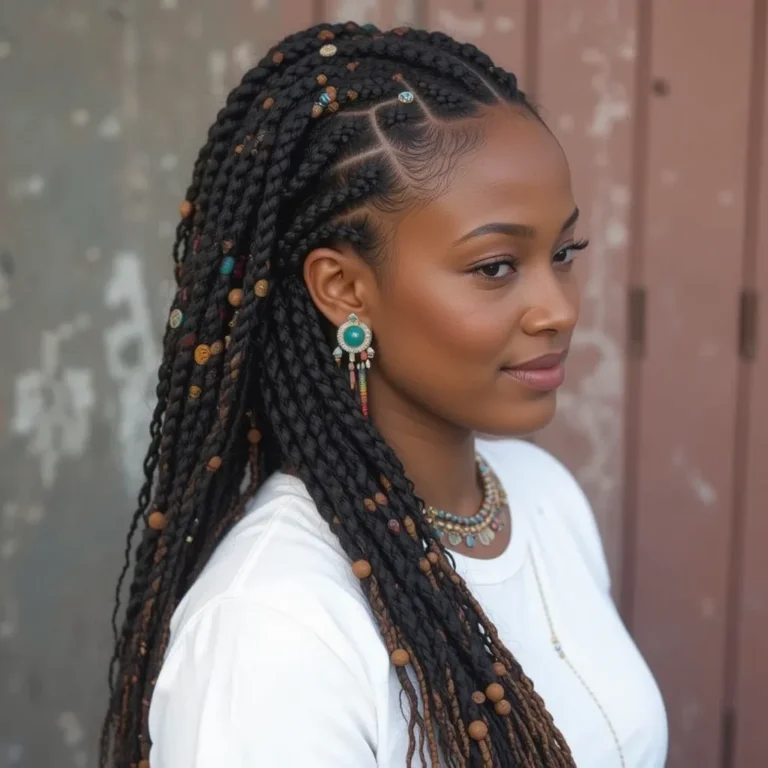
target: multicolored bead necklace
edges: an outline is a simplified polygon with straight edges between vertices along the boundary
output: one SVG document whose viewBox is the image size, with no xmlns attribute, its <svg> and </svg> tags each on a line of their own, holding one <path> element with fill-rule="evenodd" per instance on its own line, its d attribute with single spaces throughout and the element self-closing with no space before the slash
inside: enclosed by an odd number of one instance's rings
<svg viewBox="0 0 768 768">
<path fill-rule="evenodd" d="M 427 520 L 443 544 L 447 543 L 457 547 L 463 541 L 468 548 L 473 548 L 477 542 L 484 546 L 490 545 L 498 534 L 504 530 L 504 526 L 499 519 L 507 504 L 507 497 L 498 478 L 490 466 L 478 455 L 476 459 L 478 471 L 483 485 L 483 503 L 478 513 L 471 517 L 461 517 L 430 506 L 425 508 L 424 513 Z"/>
</svg>

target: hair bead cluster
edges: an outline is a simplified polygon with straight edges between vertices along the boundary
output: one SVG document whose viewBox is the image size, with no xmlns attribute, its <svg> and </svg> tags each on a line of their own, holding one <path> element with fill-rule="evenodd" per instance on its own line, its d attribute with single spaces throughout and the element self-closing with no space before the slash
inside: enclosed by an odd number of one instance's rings
<svg viewBox="0 0 768 768">
<path fill-rule="evenodd" d="M 382 643 L 405 696 L 410 762 L 418 751 L 423 763 L 437 766 L 441 755 L 453 766 L 572 768 L 573 760 L 546 707 L 425 522 L 420 504 L 395 453 L 358 407 L 346 374 L 334 365 L 328 334 L 302 281 L 302 260 L 315 248 L 347 241 L 375 268 L 386 255 L 386 238 L 371 211 L 382 206 L 392 209 L 435 195 L 445 183 L 443 164 L 428 161 L 468 152 L 481 138 L 462 120 L 503 102 L 536 117 L 516 81 L 473 46 L 461 44 L 442 34 L 402 28 L 388 32 L 351 23 L 317 26 L 286 38 L 263 58 L 228 98 L 199 154 L 184 201 L 173 256 L 178 290 L 168 319 L 143 484 L 129 533 L 128 552 L 139 529 L 136 564 L 110 671 L 111 700 L 102 735 L 101 766 L 144 768 L 149 755 L 148 708 L 169 638 L 170 619 L 178 603 L 268 475 L 282 468 L 300 477 L 345 553 L 378 625 Z"/>
</svg>

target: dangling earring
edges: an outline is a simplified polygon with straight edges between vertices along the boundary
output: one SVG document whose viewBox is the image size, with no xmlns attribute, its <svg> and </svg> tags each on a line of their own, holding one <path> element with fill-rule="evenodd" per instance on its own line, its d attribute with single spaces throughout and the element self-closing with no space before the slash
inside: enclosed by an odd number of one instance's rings
<svg viewBox="0 0 768 768">
<path fill-rule="evenodd" d="M 333 354 L 337 364 L 340 365 L 344 351 L 349 355 L 349 375 L 350 389 L 358 388 L 362 413 L 368 418 L 367 372 L 371 364 L 371 360 L 374 356 L 374 350 L 371 346 L 372 336 L 371 329 L 354 314 L 350 314 L 346 322 L 337 329 L 337 339 L 338 345 Z"/>
</svg>

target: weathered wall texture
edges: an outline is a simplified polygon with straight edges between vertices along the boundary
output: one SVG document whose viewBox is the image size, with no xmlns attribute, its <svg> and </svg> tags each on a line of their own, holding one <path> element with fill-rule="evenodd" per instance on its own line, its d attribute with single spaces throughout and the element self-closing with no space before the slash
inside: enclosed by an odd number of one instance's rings
<svg viewBox="0 0 768 768">
<path fill-rule="evenodd" d="M 226 0 L 39 0 L 0 2 L 0 565 L 0 768 L 91 767 L 104 698 L 110 610 L 128 516 L 138 487 L 170 280 L 170 250 L 176 217 L 196 150 L 227 91 L 273 40 L 320 19 L 427 25 L 476 43 L 518 74 L 570 156 L 578 201 L 593 245 L 584 263 L 585 307 L 558 420 L 539 439 L 575 470 L 596 507 L 623 612 L 659 678 L 669 707 L 672 768 L 754 768 L 768 764 L 768 568 L 768 486 L 764 469 L 768 456 L 768 313 L 750 310 L 768 291 L 768 114 L 766 62 L 767 0 L 563 0 Z"/>
</svg>

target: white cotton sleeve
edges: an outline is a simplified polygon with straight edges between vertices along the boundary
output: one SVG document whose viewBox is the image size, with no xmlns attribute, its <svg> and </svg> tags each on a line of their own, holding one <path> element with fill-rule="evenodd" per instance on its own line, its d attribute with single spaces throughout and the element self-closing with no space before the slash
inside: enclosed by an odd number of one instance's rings
<svg viewBox="0 0 768 768">
<path fill-rule="evenodd" d="M 344 662 L 312 629 L 291 617 L 251 599 L 229 597 L 207 606 L 184 626 L 172 644 L 158 679 L 150 710 L 151 768 L 283 768 L 306 765 L 316 768 L 375 768 L 376 711 L 369 693 Z"/>
</svg>

